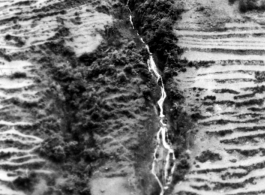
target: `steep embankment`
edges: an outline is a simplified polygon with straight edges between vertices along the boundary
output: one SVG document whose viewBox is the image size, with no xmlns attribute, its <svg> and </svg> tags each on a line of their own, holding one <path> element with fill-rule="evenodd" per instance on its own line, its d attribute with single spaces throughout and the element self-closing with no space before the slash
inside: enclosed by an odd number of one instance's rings
<svg viewBox="0 0 265 195">
<path fill-rule="evenodd" d="M 69 0 L 57 1 L 16 1 L 0 1 L 1 17 L 0 21 L 1 63 L 1 83 L 0 88 L 2 116 L 0 138 L 2 143 L 1 148 L 1 174 L 0 193 L 11 194 L 54 194 L 97 195 L 103 193 L 107 195 L 120 194 L 155 194 L 160 192 L 158 183 L 150 172 L 152 163 L 155 144 L 155 135 L 159 126 L 155 105 L 160 96 L 159 88 L 149 72 L 147 64 L 148 53 L 132 28 L 129 19 L 129 11 L 124 4 L 117 1 L 73 1 Z"/>
</svg>

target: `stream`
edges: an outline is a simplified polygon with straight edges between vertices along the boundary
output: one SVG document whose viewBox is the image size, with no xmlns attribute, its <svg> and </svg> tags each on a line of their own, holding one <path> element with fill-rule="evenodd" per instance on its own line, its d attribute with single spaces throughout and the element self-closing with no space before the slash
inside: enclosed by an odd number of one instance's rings
<svg viewBox="0 0 265 195">
<path fill-rule="evenodd" d="M 152 165 L 151 173 L 153 174 L 160 186 L 161 190 L 160 195 L 164 195 L 165 191 L 168 187 L 172 180 L 172 178 L 175 168 L 175 159 L 174 151 L 171 146 L 168 140 L 168 128 L 166 123 L 164 122 L 166 118 L 165 117 L 163 107 L 166 97 L 167 97 L 162 77 L 160 74 L 155 62 L 152 54 L 149 47 L 137 31 L 137 34 L 142 42 L 145 46 L 149 54 L 149 59 L 147 63 L 150 73 L 154 75 L 161 89 L 161 97 L 157 103 L 160 109 L 159 114 L 160 122 L 161 126 L 159 130 L 156 135 L 157 145 L 154 152 L 154 159 Z M 134 30 L 134 24 L 132 20 L 132 14 L 130 16 L 130 22 Z M 129 7 L 129 0 L 128 0 L 127 4 L 128 10 L 132 13 Z"/>
</svg>

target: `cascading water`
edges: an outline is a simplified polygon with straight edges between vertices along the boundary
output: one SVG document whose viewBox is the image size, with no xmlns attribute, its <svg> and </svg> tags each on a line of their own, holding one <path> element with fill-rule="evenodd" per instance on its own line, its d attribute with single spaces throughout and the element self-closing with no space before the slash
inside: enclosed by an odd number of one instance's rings
<svg viewBox="0 0 265 195">
<path fill-rule="evenodd" d="M 156 77 L 157 81 L 161 88 L 161 97 L 158 102 L 157 102 L 160 109 L 159 115 L 160 119 L 161 126 L 156 136 L 157 136 L 157 146 L 154 152 L 154 160 L 152 164 L 152 169 L 151 171 L 160 185 L 161 189 L 160 195 L 164 195 L 165 189 L 167 189 L 172 180 L 172 176 L 175 169 L 175 159 L 174 151 L 171 147 L 167 140 L 168 134 L 168 130 L 167 126 L 164 122 L 165 117 L 163 109 L 164 102 L 167 96 L 165 90 L 164 84 L 162 78 L 154 61 L 153 55 L 150 51 L 149 47 L 140 36 L 138 33 L 137 34 L 142 42 L 145 46 L 149 54 L 148 67 L 150 72 Z M 132 15 L 130 14 L 130 21 L 133 28 L 134 28 L 134 24 L 132 20 Z M 132 13 L 129 7 L 129 0 L 128 0 L 127 5 L 128 8 L 131 14 Z M 161 174 L 161 172 L 163 173 L 165 174 Z"/>
</svg>

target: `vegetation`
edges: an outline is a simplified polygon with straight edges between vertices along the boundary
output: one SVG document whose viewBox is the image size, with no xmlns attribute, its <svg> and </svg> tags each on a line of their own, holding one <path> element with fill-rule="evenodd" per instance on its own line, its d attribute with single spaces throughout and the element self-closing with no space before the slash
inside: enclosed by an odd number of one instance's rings
<svg viewBox="0 0 265 195">
<path fill-rule="evenodd" d="M 139 32 L 149 46 L 151 51 L 151 52 L 155 54 L 157 63 L 159 67 L 162 71 L 167 67 L 175 67 L 178 63 L 176 56 L 183 52 L 177 45 L 177 39 L 173 31 L 173 26 L 176 21 L 179 17 L 183 10 L 179 10 L 178 8 L 174 6 L 174 1 L 172 0 L 169 1 L 163 0 L 161 1 L 150 1 L 143 3 L 140 1 L 130 1 L 130 6 L 132 10 L 136 10 L 134 12 L 135 17 L 133 19 L 135 27 L 139 30 Z"/>
<path fill-rule="evenodd" d="M 173 81 L 173 77 L 176 76 L 178 71 L 185 71 L 184 67 L 197 66 L 202 65 L 199 63 L 195 65 L 187 61 L 178 59 L 178 56 L 184 51 L 177 46 L 178 41 L 173 30 L 174 23 L 180 18 L 180 14 L 184 11 L 175 6 L 174 0 L 144 1 L 131 0 L 129 4 L 134 16 L 133 18 L 134 24 L 145 41 L 149 46 L 151 51 L 154 55 L 157 64 L 163 75 L 163 80 L 166 87 L 167 97 L 165 106 L 165 110 L 170 126 L 170 139 L 173 144 L 174 149 L 177 160 L 177 166 L 176 171 L 174 174 L 173 182 L 171 187 L 176 183 L 182 180 L 189 169 L 189 164 L 188 162 L 189 156 L 185 153 L 188 139 L 187 138 L 187 132 L 192 126 L 194 121 L 199 117 L 191 116 L 184 112 L 182 107 L 177 105 L 181 105 L 183 101 L 183 95 L 179 92 L 178 87 Z M 172 188 L 170 188 L 169 193 Z"/>
<path fill-rule="evenodd" d="M 255 73 L 256 82 L 258 83 L 260 83 L 264 82 L 265 78 L 265 72 L 263 71 L 258 71 L 256 72 Z"/>
<path fill-rule="evenodd" d="M 115 4 L 112 14 L 123 22 L 118 22 L 111 26 L 107 26 L 102 34 L 105 40 L 99 48 L 93 53 L 85 53 L 78 58 L 70 48 L 64 46 L 64 41 L 57 41 L 59 37 L 63 37 L 69 34 L 66 27 L 47 43 L 38 49 L 49 53 L 49 57 L 43 57 L 39 61 L 54 81 L 52 89 L 60 107 L 62 122 L 55 121 L 54 127 L 59 127 L 60 131 L 56 130 L 50 132 L 51 136 L 44 141 L 39 153 L 57 163 L 63 164 L 63 170 L 68 173 L 72 185 L 64 186 L 62 189 L 65 194 L 83 194 L 90 190 L 88 184 L 92 172 L 108 162 L 113 161 L 117 164 L 125 161 L 137 159 L 142 162 L 153 154 L 150 152 L 143 157 L 142 153 L 149 148 L 145 148 L 139 153 L 141 145 L 152 143 L 152 139 L 143 138 L 147 136 L 143 120 L 138 116 L 147 116 L 159 97 L 157 85 L 149 73 L 145 63 L 148 57 L 147 49 L 139 49 L 143 46 L 131 41 L 136 37 L 129 31 L 128 11 L 122 3 Z M 177 39 L 173 31 L 173 26 L 182 11 L 174 7 L 174 0 L 152 1 L 145 2 L 141 1 L 130 1 L 130 6 L 134 13 L 134 24 L 149 46 L 161 71 L 165 72 L 164 79 L 168 91 L 176 70 L 183 68 L 188 62 L 180 62 L 177 57 L 182 51 L 177 45 Z M 174 183 L 182 179 L 189 168 L 188 157 L 185 153 L 186 141 L 186 132 L 191 127 L 193 119 L 184 112 L 180 107 L 174 106 L 174 101 L 183 102 L 183 98 L 175 86 L 169 94 L 167 110 L 168 116 L 172 130 L 171 141 L 174 145 L 175 154 L 178 159 L 176 172 L 174 176 Z M 124 133 L 133 135 L 127 141 L 120 138 Z M 97 7 L 102 12 L 107 13 L 110 11 L 104 7 Z M 45 129 L 45 122 L 41 128 Z M 141 140 L 147 141 L 143 144 Z M 175 97 L 179 99 L 173 101 Z M 169 107 L 173 107 L 170 112 Z M 114 173 L 116 168 L 112 168 Z"/>
<path fill-rule="evenodd" d="M 245 13 L 251 11 L 264 11 L 265 9 L 265 3 L 264 1 L 256 0 L 229 0 L 230 5 L 231 4 L 235 4 L 234 3 L 238 2 L 238 4 L 239 8 L 238 6 L 240 12 Z"/>
<path fill-rule="evenodd" d="M 48 135 L 38 151 L 44 158 L 48 158 L 62 169 L 67 185 L 60 186 L 62 194 L 81 195 L 90 195 L 89 183 L 91 175 L 102 167 L 108 166 L 105 174 L 110 177 L 114 175 L 125 175 L 129 172 L 119 172 L 121 166 L 135 167 L 140 172 L 140 184 L 146 188 L 150 188 L 145 180 L 149 181 L 150 171 L 145 173 L 141 166 L 148 166 L 152 159 L 153 145 L 153 139 L 156 131 L 154 123 L 153 108 L 160 96 L 159 88 L 151 76 L 146 65 L 148 53 L 139 40 L 136 42 L 136 32 L 130 28 L 129 13 L 124 0 L 114 4 L 112 10 L 96 1 L 86 1 L 97 7 L 98 11 L 112 14 L 116 20 L 113 26 L 106 26 L 105 31 L 101 32 L 104 40 L 99 48 L 91 53 L 85 53 L 78 57 L 73 50 L 65 45 L 64 38 L 71 36 L 70 31 L 62 24 L 54 36 L 44 44 L 31 48 L 38 63 L 42 65 L 42 72 L 46 71 L 47 75 L 51 75 L 50 87 L 47 91 L 47 97 L 54 100 L 52 105 L 39 105 L 46 108 L 45 112 L 52 115 L 40 120 L 37 129 L 44 134 Z M 134 23 L 140 34 L 148 44 L 163 75 L 168 94 L 166 112 L 170 120 L 171 132 L 170 138 L 175 147 L 175 154 L 178 159 L 176 171 L 174 175 L 174 183 L 181 180 L 189 168 L 188 156 L 185 152 L 187 130 L 191 129 L 195 117 L 188 116 L 176 102 L 180 105 L 183 99 L 172 79 L 178 70 L 186 71 L 182 66 L 193 65 L 178 60 L 178 56 L 182 51 L 177 45 L 177 40 L 173 31 L 173 26 L 183 10 L 174 7 L 174 0 L 147 1 L 141 0 L 130 0 L 130 6 L 134 14 Z M 38 18 L 67 13 L 64 9 L 84 4 L 84 0 L 66 0 L 62 3 L 58 3 L 39 9 L 32 10 L 32 13 L 38 13 Z M 18 46 L 23 46 L 23 41 L 12 35 L 6 35 L 5 40 L 10 43 L 17 42 Z M 30 185 L 31 180 L 20 178 L 15 184 L 22 189 Z M 26 76 L 19 73 L 13 75 L 13 78 L 22 78 Z M 80 24 L 79 18 L 77 14 L 72 24 Z M 18 104 L 21 103 L 16 100 L 12 100 Z M 35 117 L 40 118 L 40 112 Z"/>
<path fill-rule="evenodd" d="M 213 151 L 208 150 L 207 151 L 203 151 L 200 155 L 201 156 L 197 156 L 196 159 L 197 160 L 200 162 L 204 163 L 205 162 L 209 160 L 212 161 L 218 161 L 222 160 L 222 158 L 220 154 L 212 152 Z"/>
<path fill-rule="evenodd" d="M 5 39 L 6 41 L 11 43 L 11 42 L 15 45 L 19 47 L 21 47 L 25 45 L 25 43 L 22 39 L 21 37 L 16 36 L 8 34 L 6 36 L 5 34 Z"/>
<path fill-rule="evenodd" d="M 34 185 L 32 184 L 36 183 L 36 174 L 33 172 L 28 175 L 29 176 L 23 177 L 19 177 L 13 181 L 13 184 L 16 189 L 26 191 L 28 192 L 31 191 Z"/>
<path fill-rule="evenodd" d="M 16 72 L 11 75 L 11 79 L 17 79 L 26 78 L 27 76 L 28 75 L 24 72 Z"/>
<path fill-rule="evenodd" d="M 132 34 L 122 35 L 119 22 L 106 29 L 102 34 L 105 40 L 97 50 L 91 53 L 85 53 L 78 57 L 70 48 L 65 46 L 64 41 L 58 37 L 62 38 L 69 33 L 58 33 L 45 44 L 39 46 L 34 50 L 36 58 L 48 75 L 52 76 L 49 94 L 52 93 L 56 103 L 50 109 L 50 113 L 57 113 L 58 119 L 52 117 L 41 122 L 38 128 L 50 134 L 44 142 L 38 152 L 44 157 L 49 159 L 56 164 L 60 164 L 62 171 L 66 173 L 67 185 L 60 187 L 64 194 L 71 194 L 78 195 L 89 194 L 89 181 L 93 171 L 112 163 L 118 164 L 127 164 L 134 166 L 141 166 L 134 161 L 139 157 L 143 161 L 148 158 L 152 159 L 152 154 L 149 150 L 152 146 L 154 136 L 156 129 L 152 128 L 151 136 L 145 126 L 153 111 L 153 107 L 160 95 L 155 80 L 153 80 L 146 64 L 147 52 L 145 48 L 131 40 L 136 37 Z M 122 173 L 119 168 L 112 167 L 105 173 L 111 176 L 116 175 L 127 175 L 131 169 Z M 149 151 L 147 155 L 142 155 L 145 149 Z M 65 32 L 70 32 L 65 28 L 61 28 Z M 130 22 L 127 27 L 122 27 L 130 29 Z M 140 141 L 148 136 L 144 142 Z M 146 148 L 139 151 L 142 146 Z"/>
</svg>

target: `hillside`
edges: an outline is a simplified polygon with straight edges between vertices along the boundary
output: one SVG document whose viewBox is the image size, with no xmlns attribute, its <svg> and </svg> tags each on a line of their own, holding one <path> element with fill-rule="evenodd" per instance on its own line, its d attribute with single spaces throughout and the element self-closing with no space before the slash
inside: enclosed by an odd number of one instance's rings
<svg viewBox="0 0 265 195">
<path fill-rule="evenodd" d="M 175 151 L 177 165 L 175 171 L 174 182 L 165 194 L 214 195 L 222 195 L 226 194 L 241 195 L 264 194 L 264 145 L 263 133 L 264 89 L 264 1 L 255 0 L 247 1 L 187 0 L 165 1 L 161 0 L 143 2 L 134 7 L 135 15 L 134 20 L 141 34 L 151 47 L 152 52 L 156 54 L 156 61 L 163 72 L 167 96 L 166 112 L 169 119 L 170 129 L 170 139 Z"/>
<path fill-rule="evenodd" d="M 13 195 L 260 195 L 265 193 L 264 182 L 264 109 L 264 48 L 265 1 L 261 0 L 104 0 L 11 0 L 2 0 L 0 4 L 0 109 L 1 113 L 0 126 L 0 194 Z"/>
<path fill-rule="evenodd" d="M 129 11 L 124 2 L 113 1 L 65 0 L 52 1 L 48 0 L 40 1 L 14 1 L 0 1 L 1 15 L 0 19 L 1 63 L 0 106 L 2 115 L 0 136 L 1 144 L 1 176 L 0 193 L 22 195 L 26 194 L 41 195 L 47 194 L 98 195 L 103 193 L 108 195 L 117 194 L 150 194 L 160 190 L 157 182 L 150 172 L 155 144 L 155 135 L 159 127 L 156 102 L 160 96 L 160 91 L 147 66 L 148 53 L 130 23 L 129 18 Z"/>
</svg>

